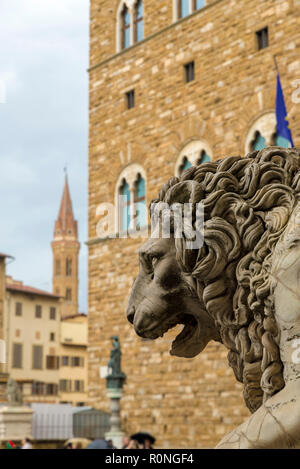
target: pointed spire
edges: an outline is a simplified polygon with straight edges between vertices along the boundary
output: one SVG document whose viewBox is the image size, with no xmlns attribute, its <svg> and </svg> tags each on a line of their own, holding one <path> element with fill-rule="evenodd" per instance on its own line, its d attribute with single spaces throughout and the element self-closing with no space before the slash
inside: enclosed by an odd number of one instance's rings
<svg viewBox="0 0 300 469">
<path fill-rule="evenodd" d="M 66 236 L 71 237 L 75 237 L 77 240 L 77 222 L 74 217 L 68 181 L 68 177 L 65 169 L 65 183 L 59 211 L 58 218 L 55 223 L 54 238 L 60 238 Z"/>
</svg>

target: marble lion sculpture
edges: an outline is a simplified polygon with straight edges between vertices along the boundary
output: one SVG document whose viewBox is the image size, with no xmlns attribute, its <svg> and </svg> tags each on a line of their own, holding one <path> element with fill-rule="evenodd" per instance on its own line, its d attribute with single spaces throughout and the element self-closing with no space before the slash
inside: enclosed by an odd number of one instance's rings
<svg viewBox="0 0 300 469">
<path fill-rule="evenodd" d="M 193 207 L 201 201 L 204 207 L 204 244 L 198 249 L 187 249 L 187 236 L 175 237 L 173 232 L 169 238 L 151 237 L 139 250 L 140 270 L 132 288 L 127 314 L 138 335 L 145 338 L 156 339 L 178 324 L 185 325 L 172 344 L 170 354 L 182 357 L 193 357 L 200 353 L 211 340 L 220 342 L 229 350 L 228 361 L 237 380 L 243 383 L 245 402 L 252 414 L 248 420 L 222 439 L 216 448 L 300 448 L 300 150 L 270 147 L 243 157 L 235 156 L 189 168 L 178 178 L 171 178 L 153 202 L 156 207 L 161 203 L 191 203 Z"/>
</svg>

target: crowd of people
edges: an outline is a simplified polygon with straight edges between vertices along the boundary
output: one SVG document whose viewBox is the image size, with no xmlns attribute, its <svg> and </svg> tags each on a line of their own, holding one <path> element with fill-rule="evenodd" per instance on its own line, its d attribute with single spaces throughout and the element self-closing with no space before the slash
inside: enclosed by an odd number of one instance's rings
<svg viewBox="0 0 300 469">
<path fill-rule="evenodd" d="M 151 434 L 145 433 L 140 432 L 130 436 L 131 437 L 124 437 L 123 444 L 124 444 L 123 449 L 153 449 L 153 446 L 155 442 L 155 439 Z"/>
<path fill-rule="evenodd" d="M 125 436 L 123 440 L 123 445 L 122 449 L 147 449 L 145 450 L 152 449 L 155 442 L 155 438 L 148 433 L 139 432 L 130 436 Z M 95 440 L 91 442 L 84 448 L 82 442 L 78 441 L 68 441 L 66 445 L 65 444 L 65 449 L 117 449 L 114 445 L 112 440 Z"/>
<path fill-rule="evenodd" d="M 21 445 L 15 444 L 14 442 L 10 441 L 9 440 L 6 444 L 6 449 L 33 449 L 32 443 L 30 438 L 27 437 L 22 440 Z"/>
<path fill-rule="evenodd" d="M 123 445 L 122 449 L 143 449 L 145 450 L 152 449 L 155 442 L 155 438 L 151 434 L 139 432 L 130 436 L 125 436 L 123 440 Z M 64 449 L 117 449 L 114 445 L 112 440 L 95 440 L 91 442 L 88 440 L 72 439 L 74 440 L 69 440 L 64 444 Z M 32 441 L 27 436 L 22 442 L 20 446 L 9 440 L 6 444 L 6 449 L 33 449 Z"/>
</svg>

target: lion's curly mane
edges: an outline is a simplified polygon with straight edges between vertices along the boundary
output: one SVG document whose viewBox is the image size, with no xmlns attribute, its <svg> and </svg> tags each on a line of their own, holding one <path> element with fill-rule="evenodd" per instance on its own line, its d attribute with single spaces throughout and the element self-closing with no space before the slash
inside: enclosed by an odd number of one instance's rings
<svg viewBox="0 0 300 469">
<path fill-rule="evenodd" d="M 196 252 L 186 249 L 184 237 L 175 241 L 177 258 L 183 270 L 192 276 L 199 296 L 203 299 L 207 311 L 214 320 L 224 344 L 229 350 L 228 359 L 237 379 L 244 383 L 244 399 L 251 412 L 257 410 L 264 401 L 284 387 L 283 368 L 279 350 L 279 331 L 275 320 L 272 293 L 275 285 L 271 270 L 272 254 L 279 239 L 285 229 L 294 207 L 299 197 L 300 185 L 300 150 L 272 147 L 248 154 L 245 158 L 235 156 L 189 168 L 178 178 L 172 178 L 161 190 L 158 199 L 151 202 L 182 202 L 181 192 L 188 193 L 188 197 L 183 200 L 194 204 L 202 202 L 204 206 L 204 246 Z"/>
</svg>

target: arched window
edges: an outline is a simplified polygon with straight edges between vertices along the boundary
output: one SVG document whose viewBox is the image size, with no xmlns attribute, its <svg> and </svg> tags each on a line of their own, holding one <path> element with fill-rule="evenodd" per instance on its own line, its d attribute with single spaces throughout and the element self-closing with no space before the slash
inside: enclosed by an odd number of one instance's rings
<svg viewBox="0 0 300 469">
<path fill-rule="evenodd" d="M 212 161 L 211 160 L 210 156 L 207 154 L 205 150 L 202 150 L 201 155 L 197 162 L 197 165 L 202 164 L 208 162 Z"/>
<path fill-rule="evenodd" d="M 135 184 L 135 193 L 136 215 L 136 226 L 137 228 L 141 228 L 147 225 L 147 219 L 146 196 L 146 188 L 145 181 L 142 177 L 140 173 L 138 176 L 137 180 Z"/>
<path fill-rule="evenodd" d="M 129 185 L 126 180 L 127 179 L 123 179 L 122 185 L 121 185 L 119 193 L 121 197 L 120 200 L 120 215 L 119 213 L 120 219 L 119 225 L 120 227 L 120 231 L 124 231 L 123 232 L 128 230 L 130 225 L 130 189 Z"/>
<path fill-rule="evenodd" d="M 273 143 L 275 146 L 279 146 L 285 148 L 290 148 L 291 146 L 290 142 L 286 138 L 279 136 L 276 132 L 273 137 Z"/>
<path fill-rule="evenodd" d="M 136 42 L 143 40 L 144 36 L 144 9 L 143 0 L 139 0 L 136 5 L 135 8 L 135 38 Z"/>
<path fill-rule="evenodd" d="M 266 139 L 261 134 L 259 131 L 256 131 L 254 139 L 251 144 L 251 147 L 252 151 L 259 151 L 265 148 L 266 148 Z"/>
<path fill-rule="evenodd" d="M 124 168 L 117 181 L 115 193 L 115 206 L 117 207 L 115 219 L 115 233 L 119 233 L 120 237 L 124 237 L 129 229 L 133 233 L 136 228 L 138 231 L 144 227 L 148 226 L 148 222 L 146 196 L 146 174 L 142 166 L 136 163 L 132 163 Z"/>
<path fill-rule="evenodd" d="M 183 171 L 184 171 L 192 166 L 192 164 L 188 159 L 186 156 L 184 156 L 182 164 L 180 167 L 180 173 L 181 175 Z"/>
<path fill-rule="evenodd" d="M 183 147 L 180 153 L 175 166 L 175 174 L 177 177 L 181 175 L 183 171 L 193 166 L 197 165 L 211 161 L 212 151 L 208 144 L 200 140 L 193 140 Z"/>
<path fill-rule="evenodd" d="M 190 13 L 190 0 L 178 0 L 178 16 L 179 18 L 183 18 L 189 15 Z"/>
<path fill-rule="evenodd" d="M 124 49 L 130 46 L 131 40 L 131 15 L 126 5 L 125 4 L 122 13 L 122 48 Z"/>
<path fill-rule="evenodd" d="M 61 264 L 60 259 L 56 259 L 55 266 L 55 272 L 56 276 L 62 275 L 61 274 Z"/>
<path fill-rule="evenodd" d="M 205 6 L 205 0 L 194 0 L 194 6 L 193 4 L 194 11 L 201 9 Z"/>
<path fill-rule="evenodd" d="M 266 112 L 255 120 L 252 124 L 247 134 L 245 142 L 245 153 L 255 151 L 259 151 L 269 146 L 276 145 L 282 146 L 283 141 L 277 137 L 276 132 L 276 116 L 274 111 Z"/>
<path fill-rule="evenodd" d="M 68 276 L 72 276 L 72 259 L 68 258 L 66 260 L 66 275 Z"/>
</svg>

